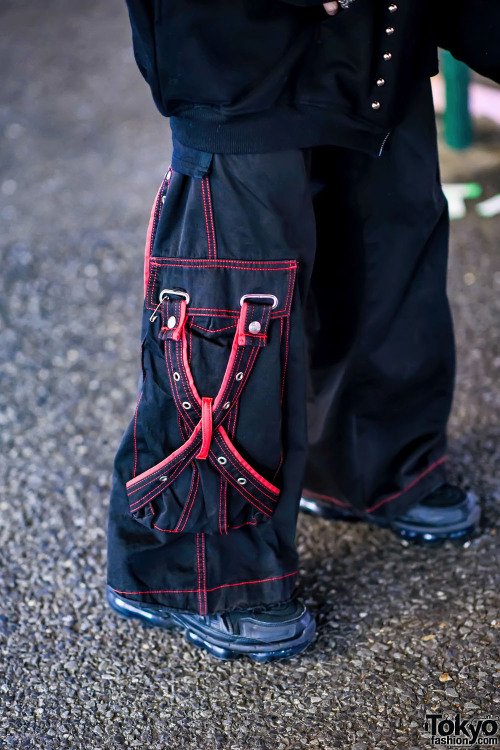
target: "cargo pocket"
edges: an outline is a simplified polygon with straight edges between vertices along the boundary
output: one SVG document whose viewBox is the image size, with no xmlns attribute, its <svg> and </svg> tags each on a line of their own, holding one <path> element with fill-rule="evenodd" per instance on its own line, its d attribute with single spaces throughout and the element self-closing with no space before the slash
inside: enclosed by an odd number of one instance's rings
<svg viewBox="0 0 500 750">
<path fill-rule="evenodd" d="M 280 497 L 279 481 L 282 458 L 282 394 L 286 369 L 290 313 L 297 263 L 293 260 L 261 261 L 167 258 L 152 258 L 145 303 L 149 324 L 143 345 L 144 385 L 137 411 L 134 439 L 138 455 L 136 464 L 140 472 L 126 483 L 131 515 L 139 522 L 159 532 L 176 533 L 185 531 L 224 534 L 243 525 L 263 523 L 272 516 Z"/>
</svg>

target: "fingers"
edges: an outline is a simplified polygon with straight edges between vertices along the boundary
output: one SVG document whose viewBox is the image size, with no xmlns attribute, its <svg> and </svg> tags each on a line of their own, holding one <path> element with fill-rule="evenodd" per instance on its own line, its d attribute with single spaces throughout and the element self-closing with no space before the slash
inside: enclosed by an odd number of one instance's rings
<svg viewBox="0 0 500 750">
<path fill-rule="evenodd" d="M 333 1 L 327 2 L 323 4 L 325 11 L 330 15 L 334 15 L 338 12 L 339 8 L 339 3 L 335 0 Z"/>
</svg>

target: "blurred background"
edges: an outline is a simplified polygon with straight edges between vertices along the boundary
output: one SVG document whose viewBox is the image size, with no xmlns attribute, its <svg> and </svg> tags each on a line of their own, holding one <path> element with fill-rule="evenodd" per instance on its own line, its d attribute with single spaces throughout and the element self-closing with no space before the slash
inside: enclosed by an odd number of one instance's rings
<svg viewBox="0 0 500 750">
<path fill-rule="evenodd" d="M 319 620 L 318 640 L 303 658 L 261 667 L 243 662 L 219 663 L 190 647 L 180 635 L 146 631 L 134 622 L 120 622 L 104 605 L 106 521 L 112 462 L 119 440 L 133 413 L 138 370 L 143 251 L 150 206 L 169 163 L 171 144 L 168 124 L 158 113 L 134 63 L 124 0 L 2 0 L 0 11 L 0 248 L 0 470 L 0 746 L 37 749 L 150 747 L 223 748 L 427 748 L 422 724 L 428 708 L 473 717 L 500 713 L 499 516 L 500 482 L 500 340 L 500 198 L 500 114 L 500 88 L 472 74 L 470 82 L 470 128 L 464 98 L 465 71 L 452 67 L 447 79 L 434 77 L 443 181 L 453 217 L 449 282 L 458 346 L 457 390 L 450 426 L 451 478 L 476 491 L 486 504 L 485 534 L 464 548 L 448 543 L 437 551 L 403 546 L 386 531 L 301 517 L 298 530 L 303 595 Z M 448 114 L 442 117 L 448 87 Z"/>
</svg>

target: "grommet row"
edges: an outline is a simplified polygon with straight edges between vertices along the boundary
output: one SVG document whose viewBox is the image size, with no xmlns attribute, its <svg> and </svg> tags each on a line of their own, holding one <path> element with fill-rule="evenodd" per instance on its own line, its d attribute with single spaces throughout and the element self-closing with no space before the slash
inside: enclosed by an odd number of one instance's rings
<svg viewBox="0 0 500 750">
<path fill-rule="evenodd" d="M 173 374 L 173 377 L 175 381 L 179 381 L 180 379 L 180 375 L 176 370 Z"/>
<path fill-rule="evenodd" d="M 219 456 L 217 459 L 218 463 L 222 465 L 226 464 L 227 463 L 227 459 L 223 456 Z"/>
<path fill-rule="evenodd" d="M 243 379 L 244 373 L 240 371 L 236 374 L 235 378 L 237 381 L 241 381 Z"/>
<path fill-rule="evenodd" d="M 159 481 L 163 483 L 164 482 L 168 481 L 168 476 L 166 475 L 164 475 L 159 478 Z"/>
<path fill-rule="evenodd" d="M 186 410 L 187 410 L 191 409 L 191 403 L 186 401 L 182 402 L 182 407 Z"/>
</svg>

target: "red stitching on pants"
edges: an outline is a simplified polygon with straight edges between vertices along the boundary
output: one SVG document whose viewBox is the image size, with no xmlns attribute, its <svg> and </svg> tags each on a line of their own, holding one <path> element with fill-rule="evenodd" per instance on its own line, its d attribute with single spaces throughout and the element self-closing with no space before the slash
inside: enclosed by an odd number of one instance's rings
<svg viewBox="0 0 500 750">
<path fill-rule="evenodd" d="M 309 490 L 305 488 L 303 490 L 304 497 L 306 495 L 311 495 L 319 499 L 327 500 L 333 503 L 344 507 L 349 509 L 351 507 L 348 503 L 344 502 L 332 497 Z"/>
<path fill-rule="evenodd" d="M 370 508 L 365 511 L 369 513 L 376 509 L 382 505 L 399 497 L 405 493 L 410 489 L 429 473 L 440 465 L 447 460 L 448 457 L 445 455 L 436 461 L 432 464 L 405 488 L 401 491 L 389 497 L 382 500 Z"/>
<path fill-rule="evenodd" d="M 195 468 L 197 476 L 197 481 L 193 493 L 190 506 L 183 525 L 179 530 L 179 532 L 183 532 L 188 520 L 195 501 L 198 489 L 200 478 L 200 474 L 196 467 Z"/>
<path fill-rule="evenodd" d="M 192 323 L 190 323 L 190 329 L 195 328 L 205 331 L 209 333 L 218 333 L 227 330 L 233 329 L 235 328 L 235 324 L 229 325 L 229 326 L 217 329 L 210 329 L 203 327 L 198 324 Z"/>
<path fill-rule="evenodd" d="M 261 260 L 257 260 L 253 261 L 249 260 L 227 259 L 220 258 L 216 259 L 208 259 L 198 258 L 194 259 L 184 258 L 165 258 L 154 256 L 153 263 L 161 266 L 172 265 L 186 267 L 219 267 L 233 265 L 239 269 L 268 270 L 274 271 L 287 270 L 294 270 L 297 266 L 297 261 Z M 258 264 L 261 264 L 261 268 Z"/>
<path fill-rule="evenodd" d="M 207 235 L 208 249 L 208 256 L 210 260 L 212 256 L 211 253 L 211 240 L 209 227 L 207 211 L 205 195 L 205 189 L 204 185 L 206 177 L 202 177 L 201 184 L 203 200 L 205 219 Z"/>
<path fill-rule="evenodd" d="M 203 571 L 203 590 L 204 610 L 203 614 L 207 614 L 207 604 L 206 581 L 206 571 L 205 548 L 205 534 L 201 532 L 202 553 L 201 557 L 202 561 Z"/>
<path fill-rule="evenodd" d="M 135 456 L 134 464 L 133 477 L 135 478 L 136 474 L 138 457 L 137 452 L 137 443 L 136 434 L 137 422 L 138 410 L 140 402 L 142 398 L 143 393 L 141 391 L 136 407 L 134 421 L 134 458 Z"/>
<path fill-rule="evenodd" d="M 280 580 L 288 577 L 297 575 L 298 571 L 296 571 L 279 576 L 272 577 L 264 579 L 241 582 L 229 584 L 224 584 L 214 587 L 205 589 L 208 592 L 214 591 L 221 588 L 270 582 L 268 581 Z M 133 595 L 146 594 L 169 593 L 179 594 L 190 593 L 199 593 L 199 589 L 191 590 L 157 590 L 135 591 L 120 591 L 112 588 L 112 590 L 119 594 L 129 594 Z"/>
<path fill-rule="evenodd" d="M 172 394 L 177 405 L 178 411 L 178 415 L 181 414 L 185 421 L 191 428 L 195 428 L 195 423 L 191 418 L 187 410 L 183 409 L 181 398 L 177 390 L 177 386 L 174 383 L 170 374 L 170 369 L 174 370 L 170 348 L 167 348 L 167 341 L 164 342 L 166 366 L 171 388 Z"/>
<path fill-rule="evenodd" d="M 182 533 L 186 525 L 194 503 L 199 484 L 199 473 L 195 467 L 193 470 L 193 474 L 192 485 L 193 483 L 195 474 L 197 477 L 197 481 L 196 485 L 192 494 L 191 493 L 191 489 L 186 502 L 181 517 L 178 522 L 175 529 L 164 529 L 153 523 L 154 527 L 163 532 L 170 533 Z M 178 528 L 186 511 L 187 509 L 187 514 L 184 521 L 182 528 Z"/>
<path fill-rule="evenodd" d="M 196 550 L 197 556 L 198 578 L 198 588 L 199 610 L 199 615 L 203 614 L 202 609 L 201 586 L 201 578 L 200 561 L 199 542 L 199 538 L 200 534 L 198 532 L 196 535 Z"/>
<path fill-rule="evenodd" d="M 180 517 L 175 527 L 174 531 L 178 531 L 181 524 L 185 515 L 191 500 L 195 477 L 198 473 L 196 468 L 193 463 L 193 467 L 192 478 L 190 488 L 187 499 Z"/>
<path fill-rule="evenodd" d="M 211 224 L 212 233 L 212 237 L 213 257 L 216 258 L 217 256 L 216 238 L 215 233 L 213 212 L 211 194 L 210 183 L 208 175 L 206 178 L 207 192 L 209 207 L 209 213 Z"/>
<path fill-rule="evenodd" d="M 248 469 L 242 462 L 240 466 L 240 459 L 236 457 L 224 440 L 222 445 L 217 441 L 217 446 L 223 455 L 237 471 L 246 474 L 253 487 L 268 499 L 275 503 L 278 501 L 279 491 L 276 487 L 276 492 L 274 497 L 264 490 L 261 485 L 266 487 L 266 483 L 272 486 L 264 477 L 262 477 L 248 464 Z M 219 430 L 223 429 L 221 426 Z"/>
<path fill-rule="evenodd" d="M 229 483 L 242 494 L 244 498 L 260 511 L 269 517 L 273 514 L 273 509 L 268 508 L 260 499 L 255 497 L 245 489 L 245 487 L 237 483 L 229 473 L 223 466 L 219 466 L 220 472 L 224 474 Z M 215 455 L 212 451 L 215 461 L 217 460 Z M 246 494 L 249 497 L 245 497 Z"/>
</svg>

